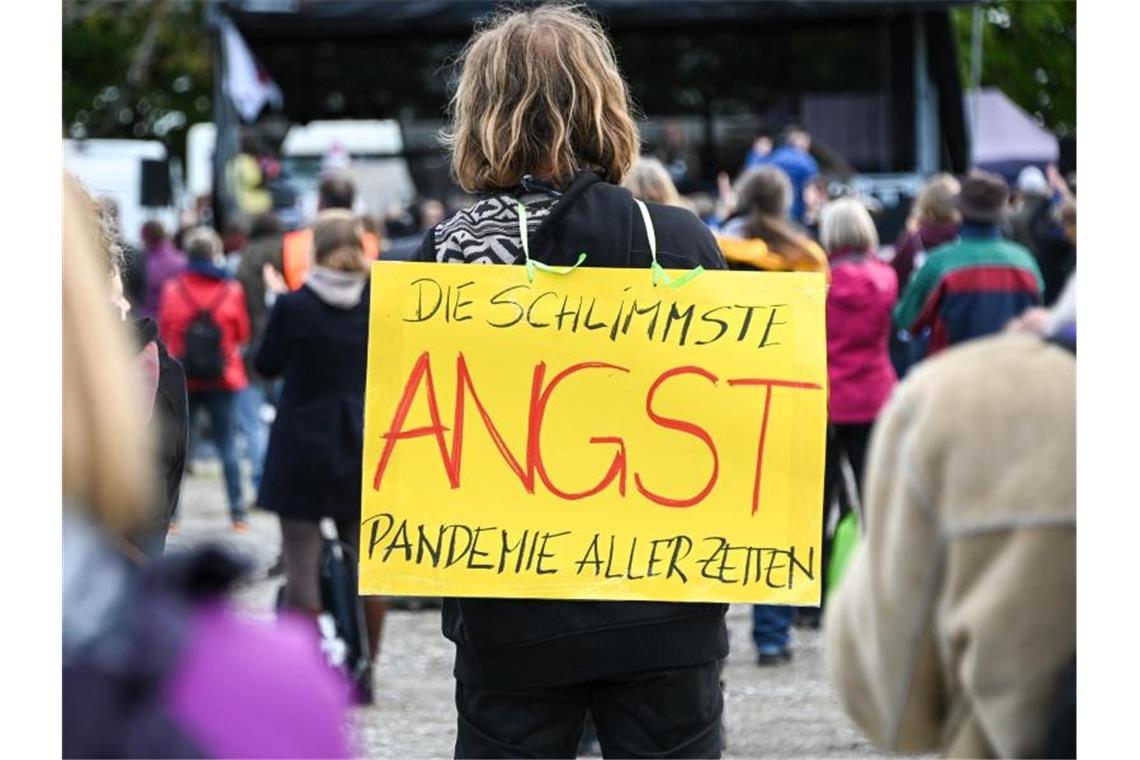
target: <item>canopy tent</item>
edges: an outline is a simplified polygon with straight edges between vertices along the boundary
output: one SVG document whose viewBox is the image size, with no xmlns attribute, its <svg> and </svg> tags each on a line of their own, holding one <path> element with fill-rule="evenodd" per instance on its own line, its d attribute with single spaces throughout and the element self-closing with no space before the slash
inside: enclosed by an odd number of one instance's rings
<svg viewBox="0 0 1140 760">
<path fill-rule="evenodd" d="M 998 88 L 984 88 L 965 93 L 964 98 L 967 126 L 971 134 L 971 165 L 1001 174 L 1012 181 L 1021 169 L 1030 164 L 1042 167 L 1050 163 L 1057 163 L 1060 155 L 1057 137 L 1039 124 Z"/>
</svg>

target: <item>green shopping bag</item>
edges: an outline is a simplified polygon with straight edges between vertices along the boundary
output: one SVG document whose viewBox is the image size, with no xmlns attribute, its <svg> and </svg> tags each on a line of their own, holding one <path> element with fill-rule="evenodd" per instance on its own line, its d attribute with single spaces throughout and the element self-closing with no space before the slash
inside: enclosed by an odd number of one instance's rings
<svg viewBox="0 0 1140 760">
<path fill-rule="evenodd" d="M 833 594 L 837 588 L 849 561 L 859 541 L 859 522 L 854 510 L 847 513 L 838 523 L 832 540 L 829 562 L 826 569 L 828 589 L 828 595 Z"/>
</svg>

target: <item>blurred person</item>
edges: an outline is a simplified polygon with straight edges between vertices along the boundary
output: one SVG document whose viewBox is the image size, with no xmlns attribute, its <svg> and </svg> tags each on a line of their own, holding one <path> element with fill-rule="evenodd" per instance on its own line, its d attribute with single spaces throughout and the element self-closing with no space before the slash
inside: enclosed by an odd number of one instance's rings
<svg viewBox="0 0 1140 760">
<path fill-rule="evenodd" d="M 284 605 L 315 617 L 321 612 L 318 566 L 322 542 L 319 523 L 323 517 L 335 520 L 339 539 L 357 552 L 360 542 L 360 509 L 362 474 L 364 398 L 367 359 L 369 308 L 369 260 L 363 250 L 363 226 L 353 213 L 342 208 L 323 211 L 313 223 L 315 263 L 304 284 L 297 292 L 283 292 L 274 304 L 253 364 L 262 377 L 283 380 L 278 409 L 271 432 L 257 504 L 280 517 L 285 575 Z M 378 654 L 384 607 L 381 599 L 366 600 L 371 657 Z"/>
<path fill-rule="evenodd" d="M 717 236 L 717 241 L 731 268 L 751 268 L 772 271 L 817 271 L 829 274 L 826 254 L 816 243 L 798 229 L 788 218 L 792 195 L 791 182 L 782 170 L 774 166 L 766 166 L 744 172 L 737 181 L 733 193 L 736 204 Z"/>
<path fill-rule="evenodd" d="M 442 202 L 434 198 L 426 198 L 419 203 L 419 229 L 424 230 L 433 227 L 443 221 L 446 215 L 446 211 Z"/>
<path fill-rule="evenodd" d="M 842 478 L 841 458 L 846 458 L 855 474 L 857 491 L 861 494 L 867 447 L 873 423 L 896 385 L 897 379 L 888 351 L 892 309 L 899 293 L 894 269 L 877 257 L 878 237 L 873 220 L 864 205 L 855 199 L 842 199 L 826 204 L 821 213 L 822 242 L 828 254 L 831 267 L 831 283 L 827 293 L 826 312 L 829 387 L 828 404 L 829 429 L 825 461 L 823 512 L 822 568 L 827 569 L 831 544 L 826 534 L 832 505 Z M 828 593 L 826 569 L 822 575 L 821 607 Z"/>
<path fill-rule="evenodd" d="M 894 257 L 891 264 L 896 273 L 898 285 L 901 289 L 908 284 L 914 272 L 922 266 L 929 252 L 942 245 L 953 241 L 958 236 L 958 228 L 961 218 L 957 203 L 960 186 L 959 180 L 949 174 L 944 173 L 935 175 L 927 180 L 914 202 L 905 226 L 896 240 Z"/>
<path fill-rule="evenodd" d="M 361 226 L 365 234 L 371 234 L 379 237 L 381 232 L 378 220 L 374 214 L 368 213 L 362 213 L 359 216 Z"/>
<path fill-rule="evenodd" d="M 902 753 L 938 752 L 949 757 L 1074 757 L 1052 752 L 1048 735 L 1073 718 L 1052 717 L 1075 685 L 1076 617 L 1076 380 L 1075 342 L 1070 349 L 1025 333 L 1008 333 L 971 341 L 919 366 L 898 388 L 876 424 L 867 465 L 864 534 L 824 617 L 827 668 L 845 711 L 877 746 Z"/>
<path fill-rule="evenodd" d="M 804 186 L 803 195 L 805 207 L 802 222 L 803 226 L 809 236 L 818 239 L 820 232 L 820 216 L 823 209 L 830 199 L 829 184 L 826 178 L 818 175 Z"/>
<path fill-rule="evenodd" d="M 1074 268 L 1056 301 L 1048 307 L 1030 307 L 1009 323 L 1007 330 L 1032 332 L 1042 336 L 1061 336 L 1075 344 L 1075 327 L 1077 312 L 1077 276 Z M 1075 199 L 1065 199 L 1060 211 L 1060 217 L 1066 239 L 1075 249 L 1076 241 L 1076 206 Z"/>
<path fill-rule="evenodd" d="M 691 193 L 683 197 L 686 203 L 691 207 L 693 211 L 706 225 L 711 227 L 710 222 L 713 222 L 716 214 L 716 201 L 712 195 L 704 192 L 699 192 L 695 193 Z"/>
<path fill-rule="evenodd" d="M 1036 166 L 1030 165 L 1025 167 L 1019 172 L 1014 193 L 1011 198 L 1013 209 L 1009 216 L 1007 223 L 1010 239 L 1021 244 L 1032 252 L 1035 252 L 1035 240 L 1030 228 L 1030 221 L 1041 207 L 1049 203 L 1050 189 L 1044 172 Z"/>
<path fill-rule="evenodd" d="M 297 290 L 303 285 L 312 263 L 313 247 L 313 232 L 311 226 L 286 233 L 282 240 L 282 266 L 279 271 L 290 290 Z M 323 178 L 318 186 L 318 212 L 333 209 L 353 210 L 357 189 L 351 179 L 340 173 L 334 173 Z M 369 259 L 374 260 L 380 256 L 380 240 L 377 235 L 369 233 L 364 235 L 365 252 Z"/>
<path fill-rule="evenodd" d="M 250 465 L 251 483 L 255 494 L 259 491 L 270 427 L 262 415 L 266 404 L 274 397 L 268 380 L 257 373 L 253 363 L 253 355 L 262 338 L 268 314 L 267 299 L 263 270 L 267 265 L 279 270 L 283 227 L 279 219 L 273 214 L 267 213 L 253 218 L 250 223 L 249 237 L 237 263 L 236 276 L 242 289 L 250 328 L 249 349 L 243 354 L 249 384 L 237 394 L 235 405 L 237 431 L 244 442 L 244 453 Z"/>
<path fill-rule="evenodd" d="M 697 152 L 693 148 L 681 123 L 671 119 L 663 124 L 661 143 L 655 153 L 662 166 L 666 171 L 672 183 L 681 184 L 700 175 L 700 163 Z"/>
<path fill-rule="evenodd" d="M 244 135 L 241 142 L 241 152 L 231 161 L 229 168 L 236 201 L 240 212 L 245 215 L 253 216 L 271 211 L 273 206 L 272 196 L 266 186 L 266 177 L 263 172 L 260 157 L 262 150 L 256 139 L 249 135 Z"/>
<path fill-rule="evenodd" d="M 905 288 L 893 314 L 894 326 L 912 336 L 928 333 L 925 355 L 930 356 L 958 343 L 997 332 L 1027 307 L 1040 304 L 1043 284 L 1040 271 L 1032 255 L 1023 247 L 1000 237 L 1007 204 L 1008 188 L 1001 176 L 975 169 L 963 180 L 957 202 L 962 219 L 958 240 L 934 249 Z"/>
<path fill-rule="evenodd" d="M 130 325 L 136 352 L 133 360 L 141 382 L 142 401 L 146 414 L 147 431 L 154 441 L 152 449 L 155 473 L 159 478 L 160 489 L 145 520 L 126 539 L 139 556 L 158 557 L 164 549 L 166 537 L 176 514 L 186 459 L 187 441 L 187 408 L 185 376 L 181 366 L 168 352 L 158 333 L 154 318 L 133 318 L 131 303 L 124 297 L 123 276 L 125 249 L 118 225 L 111 208 L 104 200 L 94 201 L 75 177 L 67 175 L 68 192 L 76 200 L 87 215 L 84 220 L 95 230 L 94 247 L 108 280 L 108 299 L 120 320 Z"/>
<path fill-rule="evenodd" d="M 658 159 L 648 156 L 640 156 L 634 164 L 622 185 L 632 193 L 639 200 L 673 206 L 693 210 L 692 204 L 680 195 L 669 173 Z"/>
<path fill-rule="evenodd" d="M 446 139 L 459 185 L 482 198 L 429 231 L 417 258 L 425 262 L 520 265 L 531 259 L 554 265 L 575 265 L 577 251 L 589 252 L 584 266 L 649 268 L 653 259 L 649 232 L 637 201 L 620 185 L 640 151 L 626 85 L 617 68 L 613 49 L 599 23 L 585 12 L 557 4 L 498 14 L 473 36 L 459 59 L 461 71 L 452 105 L 454 120 Z M 456 648 L 457 757 L 574 757 L 588 711 L 596 723 L 601 749 L 608 756 L 713 757 L 721 752 L 723 699 L 717 665 L 728 653 L 724 604 L 445 598 L 442 628 Z M 645 207 L 656 238 L 656 258 L 665 268 L 726 268 L 710 232 L 688 211 L 649 202 Z"/>
<path fill-rule="evenodd" d="M 1075 266 L 1075 253 L 1073 245 L 1066 238 L 1058 215 L 1059 209 L 1066 196 L 1056 189 L 1059 183 L 1068 193 L 1068 187 L 1055 171 L 1051 175 L 1056 179 L 1051 183 L 1043 172 L 1035 166 L 1027 166 L 1018 177 L 1019 203 L 1011 215 L 1008 226 L 1011 239 L 1021 244 L 1032 253 L 1036 260 L 1044 281 L 1043 304 L 1050 307 L 1057 299 L 1069 275 Z"/>
<path fill-rule="evenodd" d="M 389 205 L 384 218 L 383 238 L 384 246 L 382 256 L 387 260 L 405 261 L 413 257 L 423 241 L 425 230 L 421 230 L 417 220 L 420 210 L 415 204 L 407 205 L 394 203 Z"/>
<path fill-rule="evenodd" d="M 142 225 L 141 238 L 143 242 L 145 262 L 146 295 L 139 316 L 153 318 L 157 317 L 160 306 L 160 299 L 165 283 L 178 275 L 186 268 L 187 260 L 185 254 L 174 245 L 161 222 L 156 220 L 149 220 Z"/>
<path fill-rule="evenodd" d="M 65 183 L 63 224 L 62 351 L 62 747 L 62 757 L 350 757 L 342 728 L 348 716 L 345 688 L 319 659 L 312 631 L 291 619 L 271 628 L 233 613 L 222 592 L 234 582 L 241 563 L 218 548 L 199 548 L 142 566 L 129 548 L 129 537 L 147 526 L 155 491 L 142 389 L 130 365 L 130 336 L 107 307 L 105 262 L 87 200 L 74 184 Z"/>
<path fill-rule="evenodd" d="M 246 512 L 243 500 L 242 477 L 235 446 L 234 422 L 236 394 L 249 385 L 241 352 L 250 335 L 249 319 L 241 287 L 223 270 L 222 241 L 212 229 L 200 226 L 186 235 L 188 263 L 186 271 L 168 281 L 163 288 L 158 324 L 160 332 L 170 351 L 183 365 L 187 378 L 190 424 L 203 411 L 209 416 L 211 434 L 222 463 L 228 504 L 233 528 L 236 532 L 246 532 Z"/>
<path fill-rule="evenodd" d="M 804 189 L 820 172 L 818 164 L 810 154 L 811 144 L 811 135 L 799 125 L 789 125 L 783 132 L 780 146 L 774 150 L 770 150 L 771 140 L 764 136 L 758 137 L 746 157 L 744 165 L 745 170 L 768 165 L 773 165 L 781 169 L 788 177 L 792 183 L 790 217 L 797 223 L 803 223 L 805 208 Z"/>
<path fill-rule="evenodd" d="M 820 272 L 830 279 L 830 270 L 825 253 L 817 244 L 797 229 L 788 217 L 792 202 L 792 185 L 786 173 L 777 166 L 762 166 L 742 173 L 727 200 L 736 205 L 716 238 L 730 268 L 751 268 L 769 271 L 799 271 Z M 796 615 L 796 607 L 775 605 L 753 605 L 753 639 L 757 649 L 757 664 L 763 666 L 780 664 L 791 659 L 791 627 Z"/>
<path fill-rule="evenodd" d="M 385 211 L 383 232 L 386 239 L 397 239 L 415 235 L 417 231 L 417 224 L 408 207 L 399 203 L 390 203 Z"/>
<path fill-rule="evenodd" d="M 226 268 L 232 272 L 236 272 L 237 264 L 240 258 L 240 253 L 248 241 L 250 230 L 250 223 L 248 217 L 237 215 L 227 219 L 221 231 L 221 237 L 223 248 L 223 255 L 226 261 Z"/>
</svg>

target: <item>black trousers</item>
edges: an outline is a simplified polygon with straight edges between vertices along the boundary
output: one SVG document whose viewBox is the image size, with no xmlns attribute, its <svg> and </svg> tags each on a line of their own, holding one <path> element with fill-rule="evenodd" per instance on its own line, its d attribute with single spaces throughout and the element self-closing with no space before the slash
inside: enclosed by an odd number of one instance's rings
<svg viewBox="0 0 1140 760">
<path fill-rule="evenodd" d="M 458 722 L 455 758 L 574 758 L 577 752 L 588 710 L 593 717 L 604 757 L 719 758 L 723 742 L 722 727 L 723 699 L 717 662 L 701 666 L 628 675 L 561 687 L 519 691 L 501 691 L 469 687 L 456 681 Z"/>
<path fill-rule="evenodd" d="M 827 571 L 831 545 L 827 532 L 829 518 L 836 495 L 841 518 L 852 508 L 842 489 L 841 457 L 846 456 L 855 474 L 857 493 L 861 501 L 865 461 L 872 423 L 848 424 L 829 424 L 825 460 L 822 539 L 821 587 L 823 595 L 827 593 Z"/>
</svg>

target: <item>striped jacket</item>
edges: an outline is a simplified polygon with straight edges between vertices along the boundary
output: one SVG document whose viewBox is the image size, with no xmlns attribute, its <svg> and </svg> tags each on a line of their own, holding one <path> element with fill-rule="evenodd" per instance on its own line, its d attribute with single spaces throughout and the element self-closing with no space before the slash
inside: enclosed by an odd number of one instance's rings
<svg viewBox="0 0 1140 760">
<path fill-rule="evenodd" d="M 894 323 L 896 328 L 917 336 L 929 329 L 928 356 L 960 342 L 998 332 L 1014 317 L 1028 307 L 1041 304 L 1043 278 L 1032 254 L 1020 245 L 997 237 L 963 237 L 955 241 L 935 249 L 907 286 L 894 310 Z"/>
</svg>

